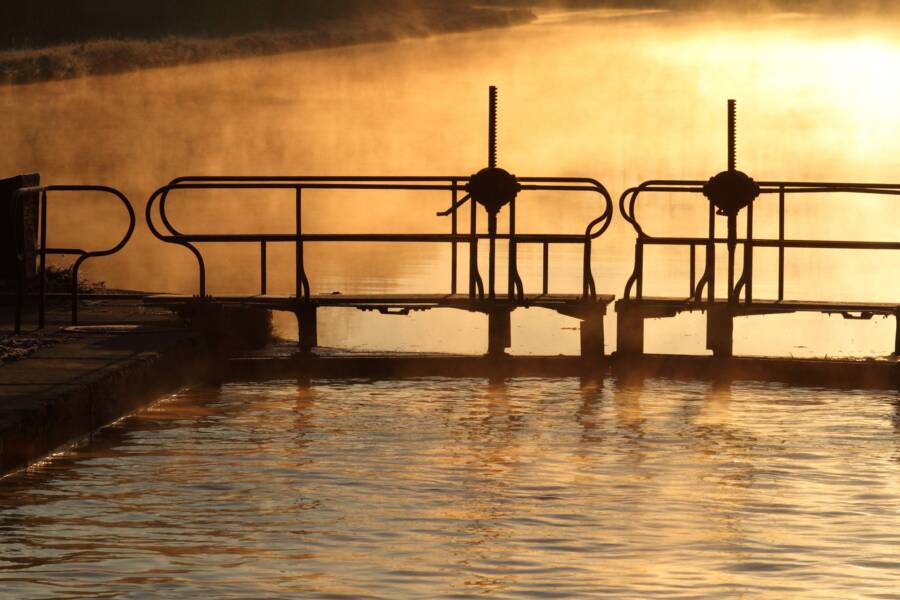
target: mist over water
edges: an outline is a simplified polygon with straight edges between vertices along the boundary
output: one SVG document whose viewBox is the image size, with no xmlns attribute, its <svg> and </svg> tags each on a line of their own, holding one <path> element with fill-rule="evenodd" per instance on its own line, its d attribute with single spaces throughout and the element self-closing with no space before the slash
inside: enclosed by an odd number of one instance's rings
<svg viewBox="0 0 900 600">
<path fill-rule="evenodd" d="M 738 98 L 738 167 L 757 179 L 896 182 L 900 164 L 900 118 L 895 111 L 900 91 L 890 75 L 900 68 L 900 48 L 891 22 L 796 14 L 723 15 L 707 13 L 595 11 L 589 13 L 545 15 L 534 24 L 509 29 L 145 71 L 110 76 L 0 88 L 1 133 L 11 151 L 0 157 L 3 173 L 39 170 L 47 183 L 104 183 L 125 190 L 139 210 L 153 189 L 180 175 L 469 175 L 486 163 L 486 90 L 489 83 L 500 87 L 500 165 L 520 176 L 590 176 L 601 180 L 616 197 L 627 187 L 651 178 L 707 178 L 725 167 L 725 99 Z M 448 248 L 415 245 L 354 247 L 309 247 L 306 260 L 314 291 L 443 291 L 449 289 Z M 823 317 L 796 315 L 738 320 L 736 331 L 737 352 L 797 354 L 884 354 L 890 349 L 893 322 L 845 323 Z M 897 252 L 854 253 L 800 250 L 787 252 L 787 298 L 895 301 L 899 294 Z M 322 323 L 322 343 L 391 349 L 446 349 L 482 352 L 484 323 L 475 315 L 435 311 L 413 323 L 344 311 Z M 443 195 L 308 194 L 304 197 L 306 231 L 449 231 L 449 222 L 433 216 L 450 201 Z M 802 197 L 788 202 L 788 237 L 894 240 L 899 207 L 894 198 Z M 157 242 L 140 222 L 134 240 L 120 255 L 86 264 L 85 274 L 115 287 L 196 294 L 196 267 L 186 250 Z M 174 222 L 188 232 L 292 230 L 292 198 L 285 194 L 185 194 L 170 201 Z M 52 245 L 101 246 L 118 238 L 119 211 L 91 199 L 64 198 L 51 205 L 50 232 Z M 637 211 L 649 233 L 705 235 L 705 206 L 699 197 L 652 197 Z M 258 246 L 236 248 L 207 247 L 210 292 L 254 293 L 258 286 Z M 601 206 L 579 197 L 565 204 L 524 199 L 519 203 L 520 231 L 580 232 Z M 612 228 L 594 247 L 594 266 L 600 292 L 620 295 L 632 265 L 633 233 L 617 214 Z M 574 351 L 578 336 L 567 319 L 516 313 L 516 323 L 530 332 L 523 319 L 542 323 L 545 331 L 524 339 L 514 331 L 514 352 Z M 647 257 L 647 294 L 686 294 L 687 253 L 654 251 Z M 648 326 L 649 350 L 702 351 L 702 321 L 687 316 Z M 577 251 L 552 249 L 551 291 L 577 291 L 581 281 Z M 270 293 L 293 292 L 291 248 L 270 248 Z M 756 297 L 772 297 L 775 289 L 775 255 L 757 251 Z M 757 203 L 757 235 L 775 234 L 775 200 L 766 198 Z M 526 291 L 539 289 L 540 254 L 521 252 Z M 409 329 L 393 346 L 383 333 Z M 423 323 L 433 334 L 415 338 Z M 54 208 L 66 201 L 75 206 L 65 212 Z"/>
</svg>

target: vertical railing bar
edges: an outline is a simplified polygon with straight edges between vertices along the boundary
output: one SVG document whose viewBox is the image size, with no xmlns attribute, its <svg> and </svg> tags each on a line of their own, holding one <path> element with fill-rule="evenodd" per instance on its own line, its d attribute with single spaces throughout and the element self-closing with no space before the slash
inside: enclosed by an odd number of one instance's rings
<svg viewBox="0 0 900 600">
<path fill-rule="evenodd" d="M 38 317 L 38 328 L 43 329 L 45 325 L 45 310 L 46 306 L 45 302 L 46 288 L 46 259 L 47 237 L 47 192 L 45 189 L 41 191 L 40 204 L 40 253 L 39 276 L 39 294 Z"/>
<path fill-rule="evenodd" d="M 509 202 L 509 229 L 508 250 L 508 296 L 511 300 L 515 295 L 515 284 L 514 280 L 516 269 L 516 243 L 514 238 L 515 234 L 515 197 Z"/>
<path fill-rule="evenodd" d="M 492 300 L 494 300 L 496 293 L 495 285 L 496 275 L 496 215 L 488 214 L 489 228 L 489 239 L 488 290 L 488 297 Z"/>
<path fill-rule="evenodd" d="M 707 298 L 709 304 L 713 304 L 715 300 L 716 272 L 715 271 L 715 232 L 716 228 L 715 219 L 715 210 L 713 202 L 709 201 L 709 240 L 706 245 L 706 270 L 708 274 L 708 287 Z"/>
<path fill-rule="evenodd" d="M 690 243 L 690 291 L 689 298 L 693 300 L 696 294 L 696 270 L 695 263 L 696 257 L 696 247 L 694 243 Z"/>
<path fill-rule="evenodd" d="M 260 242 L 260 271 L 261 275 L 260 288 L 260 295 L 267 295 L 267 244 L 265 240 Z"/>
<path fill-rule="evenodd" d="M 542 279 L 542 291 L 543 295 L 547 295 L 549 291 L 549 243 L 545 241 L 543 244 Z"/>
<path fill-rule="evenodd" d="M 83 256 L 80 256 L 75 262 L 71 270 L 72 284 L 72 294 L 71 317 L 71 321 L 72 325 L 78 325 L 78 270 Z"/>
<path fill-rule="evenodd" d="M 582 283 L 582 297 L 586 299 L 592 297 L 593 291 L 591 277 L 591 266 L 590 262 L 591 258 L 591 237 L 586 235 L 583 247 Z"/>
<path fill-rule="evenodd" d="M 458 194 L 458 187 L 457 180 L 453 178 L 451 186 L 451 205 L 452 209 L 451 220 L 451 234 L 455 237 L 451 244 L 451 294 L 454 295 L 457 293 L 457 271 L 458 253 L 457 242 L 455 238 L 458 232 L 458 219 L 456 206 Z"/>
<path fill-rule="evenodd" d="M 778 301 L 784 301 L 784 270 L 785 248 L 783 244 L 785 237 L 785 189 L 782 185 L 779 190 L 779 237 L 778 260 Z"/>
<path fill-rule="evenodd" d="M 729 304 L 736 302 L 735 289 L 735 261 L 736 245 L 735 241 L 736 237 L 737 222 L 737 215 L 731 214 L 727 216 L 728 222 L 728 239 L 727 248 L 728 252 L 727 281 L 728 287 L 727 300 Z"/>
<path fill-rule="evenodd" d="M 309 285 L 306 281 L 305 270 L 303 263 L 303 193 L 302 189 L 299 185 L 295 188 L 294 205 L 294 211 L 295 229 L 297 238 L 294 244 L 294 297 L 300 302 L 300 296 L 309 297 Z"/>
<path fill-rule="evenodd" d="M 644 245 L 640 237 L 636 242 L 636 259 L 637 271 L 636 294 L 636 298 L 639 300 L 643 298 L 643 261 Z"/>
<path fill-rule="evenodd" d="M 753 280 L 753 222 L 754 216 L 753 201 L 748 205 L 747 220 L 747 239 L 743 249 L 744 255 L 744 270 L 743 275 L 745 279 L 745 300 L 746 304 L 752 304 Z"/>
<path fill-rule="evenodd" d="M 478 254 L 477 223 L 477 213 L 476 202 L 470 198 L 470 230 L 471 240 L 469 246 L 469 294 L 470 298 L 474 298 L 476 294 L 476 278 Z"/>
</svg>

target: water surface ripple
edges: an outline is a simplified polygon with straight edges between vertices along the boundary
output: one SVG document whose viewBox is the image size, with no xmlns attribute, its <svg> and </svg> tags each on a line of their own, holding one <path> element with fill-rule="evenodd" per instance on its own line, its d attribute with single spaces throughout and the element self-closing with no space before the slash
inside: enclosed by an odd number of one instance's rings
<svg viewBox="0 0 900 600">
<path fill-rule="evenodd" d="M 900 585 L 900 398 L 896 393 L 846 392 L 755 384 L 723 386 L 662 380 L 587 383 L 574 379 L 517 379 L 494 385 L 481 380 L 422 379 L 405 381 L 242 384 L 184 391 L 102 431 L 91 444 L 0 483 L 0 596 L 5 598 L 158 597 L 462 598 L 471 596 L 548 598 L 847 597 L 897 598 Z"/>
</svg>

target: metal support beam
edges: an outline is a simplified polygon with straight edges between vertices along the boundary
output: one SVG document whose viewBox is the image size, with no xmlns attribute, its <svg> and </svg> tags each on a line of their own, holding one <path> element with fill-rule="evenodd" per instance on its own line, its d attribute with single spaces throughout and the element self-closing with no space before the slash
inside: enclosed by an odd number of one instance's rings
<svg viewBox="0 0 900 600">
<path fill-rule="evenodd" d="M 506 349 L 511 346 L 511 310 L 507 308 L 492 308 L 488 314 L 489 323 L 488 356 L 499 356 L 504 354 Z"/>
<path fill-rule="evenodd" d="M 581 357 L 587 359 L 598 359 L 603 357 L 605 353 L 604 316 L 603 311 L 594 311 L 580 322 L 580 337 Z"/>
<path fill-rule="evenodd" d="M 617 308 L 617 354 L 627 356 L 635 356 L 642 355 L 644 351 L 644 318 L 639 311 L 628 307 L 621 303 Z"/>
<path fill-rule="evenodd" d="M 313 304 L 304 304 L 296 312 L 299 328 L 299 345 L 301 353 L 309 353 L 318 345 L 317 336 L 317 307 Z"/>
<path fill-rule="evenodd" d="M 713 351 L 714 356 L 721 357 L 731 357 L 733 354 L 733 315 L 729 306 L 710 306 L 707 312 L 707 348 Z"/>
</svg>

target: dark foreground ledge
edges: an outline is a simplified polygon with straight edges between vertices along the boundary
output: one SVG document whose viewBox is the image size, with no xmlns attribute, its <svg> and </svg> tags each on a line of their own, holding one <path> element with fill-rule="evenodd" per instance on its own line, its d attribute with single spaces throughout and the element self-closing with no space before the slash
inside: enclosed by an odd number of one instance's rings
<svg viewBox="0 0 900 600">
<path fill-rule="evenodd" d="M 12 336 L 0 329 L 1 341 L 18 345 L 30 338 L 36 343 L 16 356 L 8 352 L 2 357 L 15 359 L 0 365 L 0 476 L 30 465 L 57 451 L 89 438 L 96 430 L 189 384 L 206 379 L 224 362 L 224 356 L 237 355 L 265 345 L 270 341 L 271 323 L 269 312 L 255 308 L 230 307 L 207 311 L 187 321 L 173 317 L 168 311 L 146 309 L 139 300 L 126 299 L 83 306 L 83 316 L 91 325 L 67 327 L 68 306 L 56 306 L 48 314 L 48 327 L 22 336 Z"/>
<path fill-rule="evenodd" d="M 513 377 L 579 377 L 598 378 L 610 375 L 621 377 L 659 377 L 724 381 L 773 381 L 799 385 L 844 388 L 875 389 L 900 389 L 900 362 L 893 360 L 848 360 L 738 357 L 732 358 L 717 358 L 706 356 L 652 355 L 625 358 L 613 355 L 600 360 L 586 360 L 576 356 L 507 356 L 496 359 L 479 356 L 423 355 L 312 355 L 243 357 L 230 359 L 222 375 L 223 381 L 252 381 L 299 378 L 368 378 L 381 379 L 415 377 L 475 377 L 491 379 Z"/>
<path fill-rule="evenodd" d="M 84 329 L 80 331 L 57 333 L 62 342 L 38 351 L 25 359 L 0 366 L 0 475 L 25 467 L 59 449 L 84 439 L 101 427 L 184 385 L 202 371 L 205 353 L 199 338 L 182 329 L 147 326 L 136 326 L 126 329 Z"/>
</svg>

